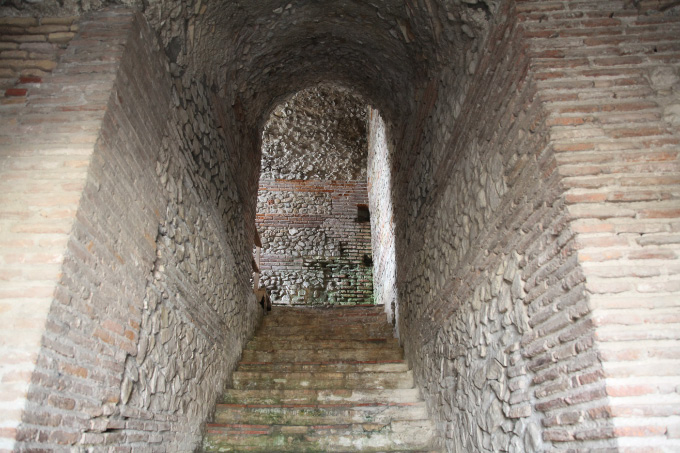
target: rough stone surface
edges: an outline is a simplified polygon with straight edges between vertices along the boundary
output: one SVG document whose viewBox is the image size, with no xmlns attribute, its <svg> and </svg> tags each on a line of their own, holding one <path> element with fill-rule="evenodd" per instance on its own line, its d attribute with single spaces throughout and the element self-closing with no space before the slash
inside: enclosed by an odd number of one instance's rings
<svg viewBox="0 0 680 453">
<path fill-rule="evenodd" d="M 280 179 L 291 179 L 337 181 L 365 180 L 367 164 L 367 131 L 366 104 L 364 100 L 347 89 L 332 85 L 323 84 L 296 93 L 292 98 L 276 107 L 264 127 L 262 145 L 261 179 L 269 180 Z"/>
<path fill-rule="evenodd" d="M 373 304 L 372 263 L 369 222 L 358 220 L 358 205 L 369 207 L 366 180 L 367 157 L 366 106 L 364 99 L 346 89 L 332 85 L 320 85 L 302 91 L 275 108 L 264 128 L 262 150 L 262 169 L 258 195 L 256 224 L 262 242 L 261 269 L 261 285 L 267 288 L 275 303 L 294 304 Z"/>
<path fill-rule="evenodd" d="M 368 146 L 369 150 L 368 165 L 368 184 L 371 218 L 371 238 L 373 257 L 374 289 L 374 296 L 377 304 L 384 305 L 389 321 L 398 329 L 396 322 L 398 315 L 396 275 L 396 261 L 393 200 L 392 196 L 391 165 L 393 161 L 390 150 L 394 150 L 394 143 L 388 143 L 386 126 L 378 111 L 370 109 Z"/>
<path fill-rule="evenodd" d="M 261 285 L 269 290 L 275 303 L 294 304 L 362 304 L 373 303 L 372 262 L 370 222 L 357 220 L 357 205 L 368 206 L 366 182 L 353 181 L 285 180 L 274 181 L 262 180 L 260 184 L 257 220 L 257 227 L 262 241 L 261 270 Z"/>
</svg>

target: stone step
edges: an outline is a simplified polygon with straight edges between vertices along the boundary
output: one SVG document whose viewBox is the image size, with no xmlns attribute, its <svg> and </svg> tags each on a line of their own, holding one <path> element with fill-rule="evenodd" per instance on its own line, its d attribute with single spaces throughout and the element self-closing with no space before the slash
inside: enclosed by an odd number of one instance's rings
<svg viewBox="0 0 680 453">
<path fill-rule="evenodd" d="M 392 388 L 399 389 L 410 388 L 414 386 L 412 371 L 400 372 L 383 372 L 333 373 L 293 372 L 289 373 L 281 372 L 260 372 L 236 371 L 233 376 L 233 388 L 238 389 L 364 389 L 373 389 Z"/>
<path fill-rule="evenodd" d="M 245 362 L 316 362 L 341 361 L 345 360 L 350 361 L 389 361 L 400 360 L 404 357 L 401 349 L 389 349 L 385 350 L 381 349 L 374 350 L 370 349 L 327 349 L 279 350 L 269 351 L 249 350 L 247 349 L 243 351 L 242 360 Z"/>
<path fill-rule="evenodd" d="M 304 371 L 311 372 L 350 372 L 373 371 L 386 372 L 407 371 L 410 369 L 407 363 L 402 360 L 395 360 L 393 361 L 350 361 L 330 362 L 331 361 L 320 362 L 241 362 L 238 368 L 239 371 L 257 371 L 300 372 Z"/>
<path fill-rule="evenodd" d="M 392 332 L 390 330 L 389 334 L 384 334 L 372 336 L 368 335 L 359 336 L 355 335 L 349 336 L 340 334 L 335 336 L 327 334 L 329 332 L 323 332 L 315 334 L 306 333 L 290 334 L 284 337 L 280 336 L 270 336 L 268 332 L 261 332 L 250 341 L 265 342 L 269 340 L 274 341 L 285 338 L 285 341 L 289 341 L 293 343 L 322 342 L 345 341 L 378 342 L 388 342 L 397 340 L 392 336 Z"/>
<path fill-rule="evenodd" d="M 414 385 L 413 374 L 403 357 L 403 351 L 394 337 L 392 327 L 385 320 L 382 307 L 321 309 L 309 308 L 274 307 L 256 336 L 247 344 L 237 370 L 215 411 L 213 422 L 207 426 L 203 445 L 204 451 L 315 452 L 368 452 L 429 451 L 434 426 L 427 418 L 426 407 Z"/>
<path fill-rule="evenodd" d="M 384 306 L 360 307 L 343 307 L 339 306 L 331 307 L 287 307 L 278 305 L 274 307 L 267 317 L 285 317 L 295 319 L 330 318 L 340 319 L 343 318 L 358 318 L 368 316 L 385 316 Z"/>
<path fill-rule="evenodd" d="M 272 315 L 312 316 L 314 315 L 339 317 L 344 316 L 354 316 L 366 313 L 374 313 L 379 314 L 384 313 L 384 305 L 342 305 L 320 306 L 312 306 L 302 307 L 300 306 L 290 307 L 283 305 L 275 305 L 272 311 Z"/>
<path fill-rule="evenodd" d="M 334 317 L 326 315 L 324 316 L 300 316 L 272 315 L 268 316 L 264 319 L 262 324 L 263 328 L 267 328 L 275 326 L 281 326 L 285 325 L 294 326 L 335 325 L 345 325 L 356 324 L 360 325 L 371 324 L 379 325 L 388 324 L 384 313 L 376 314 L 367 313 L 359 315 Z"/>
<path fill-rule="evenodd" d="M 348 340 L 340 339 L 325 339 L 321 338 L 308 341 L 299 341 L 292 339 L 286 339 L 272 338 L 261 336 L 257 336 L 246 344 L 246 350 L 279 350 L 332 349 L 375 349 L 400 350 L 401 348 L 397 340 L 393 338 L 367 339 L 352 339 Z"/>
<path fill-rule="evenodd" d="M 309 327 L 287 326 L 274 326 L 269 328 L 264 331 L 258 331 L 257 338 L 284 338 L 302 336 L 311 337 L 317 340 L 328 340 L 332 339 L 345 340 L 361 340 L 393 337 L 393 331 L 391 327 L 387 326 L 374 326 L 315 326 Z"/>
<path fill-rule="evenodd" d="M 387 424 L 374 423 L 326 425 L 278 425 L 262 424 L 258 425 L 238 424 L 209 424 L 206 428 L 206 436 L 202 445 L 205 452 L 233 451 L 243 451 L 245 446 L 249 451 L 284 452 L 339 452 L 360 451 L 365 452 L 410 451 L 428 449 L 434 428 L 432 422 L 425 420 L 409 420 L 405 421 L 393 421 Z"/>
<path fill-rule="evenodd" d="M 356 404 L 367 403 L 392 403 L 396 404 L 405 403 L 411 403 L 421 401 L 418 389 L 409 389 L 284 389 L 280 390 L 274 389 L 257 390 L 241 389 L 227 389 L 220 398 L 220 403 L 237 403 L 250 405 L 297 404 L 313 404 L 352 403 Z"/>
<path fill-rule="evenodd" d="M 399 404 L 393 403 L 339 403 L 317 404 L 287 405 L 255 405 L 233 404 L 218 404 L 215 413 L 214 422 L 220 424 L 257 424 L 302 425 L 373 423 L 382 423 L 386 424 L 393 420 L 427 420 L 427 412 L 424 402 Z"/>
</svg>

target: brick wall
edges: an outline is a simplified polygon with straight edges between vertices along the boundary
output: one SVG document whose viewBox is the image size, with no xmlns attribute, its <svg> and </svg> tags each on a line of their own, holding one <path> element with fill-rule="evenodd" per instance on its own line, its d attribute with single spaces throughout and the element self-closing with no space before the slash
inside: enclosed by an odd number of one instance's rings
<svg viewBox="0 0 680 453">
<path fill-rule="evenodd" d="M 86 181 L 88 167 L 111 90 L 115 71 L 122 55 L 123 36 L 129 29 L 129 19 L 103 16 L 101 21 L 80 23 L 81 32 L 59 61 L 60 49 L 49 45 L 39 50 L 50 55 L 40 57 L 43 62 L 41 73 L 13 72 L 11 76 L 31 77 L 30 81 L 19 79 L 21 93 L 10 91 L 0 104 L 0 148 L 0 183 L 2 187 L 0 225 L 0 314 L 2 321 L 0 356 L 0 380 L 2 384 L 0 403 L 0 449 L 12 449 L 27 398 L 31 397 L 29 386 L 38 360 L 50 309 L 59 292 L 67 246 Z M 4 19 L 3 29 L 8 28 L 15 34 L 3 33 L 3 41 L 17 46 L 21 52 L 30 52 L 23 43 L 46 41 L 44 29 L 36 34 L 30 32 L 38 22 L 32 18 L 20 19 Z M 74 401 L 53 396 L 44 406 L 57 411 Z M 110 38 L 104 52 L 93 52 L 103 37 Z M 79 374 L 83 369 L 68 367 L 62 370 L 66 375 Z M 75 49 L 94 50 L 87 61 Z M 13 71 L 19 69 L 20 63 L 12 63 Z M 51 75 L 46 72 L 56 67 Z M 81 75 L 87 72 L 87 81 Z"/>
<path fill-rule="evenodd" d="M 415 124 L 422 124 L 422 153 L 398 167 L 405 169 L 393 176 L 402 195 L 395 197 L 395 227 L 397 234 L 399 329 L 408 356 L 438 426 L 442 444 L 451 451 L 540 451 L 551 448 L 550 439 L 543 436 L 550 395 L 563 391 L 563 379 L 576 384 L 567 392 L 573 401 L 583 400 L 598 389 L 590 382 L 601 370 L 589 331 L 582 274 L 574 257 L 574 240 L 567 221 L 566 205 L 560 198 L 559 178 L 548 145 L 545 119 L 529 69 L 530 62 L 523 43 L 523 32 L 510 3 L 498 12 L 474 75 L 458 82 L 426 87 Z M 446 118 L 453 112 L 455 121 Z"/>
<path fill-rule="evenodd" d="M 257 224 L 263 245 L 261 261 L 262 285 L 270 289 L 274 302 L 298 304 L 360 304 L 373 303 L 370 222 L 357 222 L 357 205 L 368 206 L 368 193 L 365 181 L 273 180 L 261 180 L 258 198 Z"/>
<path fill-rule="evenodd" d="M 418 154 L 395 149 L 395 209 L 400 335 L 439 428 L 442 443 L 454 451 L 492 450 L 529 451 L 557 450 L 670 451 L 677 448 L 677 361 L 675 333 L 677 329 L 677 178 L 678 20 L 669 2 L 629 5 L 624 2 L 523 1 L 505 3 L 496 14 L 473 77 L 442 71 L 441 80 L 423 88 L 417 113 L 404 132 L 393 128 L 393 135 L 407 137 L 399 146 L 414 146 Z"/>
<path fill-rule="evenodd" d="M 583 438 L 602 443 L 615 436 L 619 451 L 671 451 L 680 448 L 677 416 L 680 399 L 677 384 L 680 374 L 680 349 L 676 333 L 680 328 L 680 285 L 679 210 L 680 78 L 680 17 L 672 11 L 673 1 L 641 2 L 635 5 L 614 1 L 592 3 L 569 1 L 554 3 L 521 2 L 519 15 L 526 28 L 540 97 L 549 116 L 550 136 L 575 237 L 578 261 L 585 276 L 585 286 L 602 367 L 602 392 L 607 398 L 606 416 L 611 418 L 611 426 L 579 436 L 573 426 L 585 416 L 559 394 L 552 398 L 551 424 L 546 434 L 564 446 Z"/>
<path fill-rule="evenodd" d="M 55 161 L 40 154 L 31 171 L 45 166 L 52 172 L 45 175 L 34 171 L 26 176 L 46 194 L 39 199 L 46 207 L 34 215 L 47 217 L 42 226 L 26 221 L 36 242 L 23 259 L 31 276 L 42 269 L 27 260 L 35 255 L 52 264 L 52 281 L 41 283 L 39 295 L 31 287 L 3 301 L 11 313 L 16 312 L 17 351 L 33 347 L 25 360 L 36 364 L 34 369 L 24 365 L 19 376 L 30 381 L 23 404 L 19 402 L 12 426 L 3 432 L 8 449 L 16 433 L 17 449 L 55 451 L 73 446 L 93 448 L 158 448 L 180 451 L 191 451 L 200 439 L 200 429 L 239 356 L 247 335 L 253 330 L 260 313 L 249 286 L 250 268 L 236 264 L 250 262 L 250 243 L 244 240 L 245 224 L 234 182 L 238 174 L 230 163 L 229 151 L 213 117 L 209 93 L 202 84 L 189 80 L 172 80 L 164 70 L 166 61 L 143 17 L 117 8 L 82 19 L 79 31 L 40 94 L 28 94 L 27 106 L 66 105 L 67 121 L 54 114 L 40 116 L 27 109 L 16 115 L 18 123 L 35 133 L 40 145 L 49 135 L 31 124 L 36 118 L 74 153 Z M 8 155 L 4 163 L 10 178 L 19 177 L 30 168 L 16 155 Z M 54 257 L 43 254 L 38 241 L 50 238 L 62 247 Z M 18 297 L 42 297 L 32 311 L 36 320 L 26 319 L 26 308 Z M 33 204 L 28 211 L 16 207 L 18 219 L 30 219 Z M 56 190 L 50 176 L 70 190 L 64 195 Z M 7 131 L 7 139 L 20 141 L 25 151 L 27 142 Z M 69 105 L 62 93 L 73 93 L 74 103 Z M 32 345 L 26 341 L 33 325 L 35 341 Z M 71 143 L 87 139 L 82 150 Z M 62 221 L 43 214 L 55 212 Z M 32 186 L 25 197 L 35 196 Z"/>
<path fill-rule="evenodd" d="M 5 98 L 21 98 L 25 97 L 29 88 L 37 84 L 56 67 L 59 58 L 78 29 L 75 17 L 0 17 L 0 88 L 4 93 Z M 22 99 L 4 99 L 4 103 L 20 102 Z"/>
</svg>

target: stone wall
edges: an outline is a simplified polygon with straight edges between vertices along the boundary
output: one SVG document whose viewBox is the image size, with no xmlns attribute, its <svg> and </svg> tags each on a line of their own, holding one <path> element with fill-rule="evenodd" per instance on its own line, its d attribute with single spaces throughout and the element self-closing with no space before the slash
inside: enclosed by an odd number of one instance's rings
<svg viewBox="0 0 680 453">
<path fill-rule="evenodd" d="M 5 98 L 3 103 L 19 102 L 23 99 L 11 99 L 25 97 L 29 88 L 37 84 L 56 67 L 59 58 L 78 29 L 76 22 L 77 17 L 0 17 L 0 90 L 4 91 Z"/>
<path fill-rule="evenodd" d="M 263 247 L 261 267 L 262 275 L 261 285 L 270 290 L 274 302 L 293 304 L 364 304 L 373 302 L 372 271 L 370 233 L 370 222 L 357 222 L 357 204 L 368 204 L 366 184 L 356 181 L 263 181 L 260 186 L 257 220 Z M 297 202 L 305 205 L 300 209 L 294 207 Z"/>
<path fill-rule="evenodd" d="M 261 285 L 268 289 L 275 303 L 294 304 L 360 304 L 373 303 L 372 260 L 370 237 L 370 222 L 358 219 L 358 206 L 369 207 L 366 180 L 367 144 L 366 123 L 366 105 L 362 98 L 343 88 L 330 85 L 320 85 L 300 92 L 275 108 L 263 131 L 262 171 L 258 195 L 256 224 L 262 242 Z"/>
<path fill-rule="evenodd" d="M 677 359 L 672 339 L 677 320 L 677 192 L 671 187 L 677 179 L 677 39 L 678 19 L 669 3 L 627 8 L 623 2 L 529 2 L 503 4 L 496 14 L 472 78 L 444 73 L 424 90 L 409 137 L 420 153 L 395 152 L 391 166 L 396 169 L 395 228 L 397 240 L 399 332 L 448 451 L 635 450 L 643 445 L 651 451 L 670 451 L 679 446 L 673 408 L 678 388 L 667 384 L 676 378 Z"/>
<path fill-rule="evenodd" d="M 373 256 L 374 291 L 376 303 L 384 306 L 389 321 L 396 326 L 398 315 L 396 276 L 396 259 L 392 191 L 392 165 L 393 159 L 390 151 L 394 149 L 394 143 L 388 143 L 386 126 L 378 111 L 370 109 L 368 148 L 369 152 L 368 161 L 368 184 L 371 218 L 371 241 Z"/>
<path fill-rule="evenodd" d="M 54 70 L 50 73 L 12 74 L 10 83 L 17 83 L 16 77 L 32 77 L 7 90 L 0 104 L 0 187 L 0 315 L 2 322 L 0 337 L 0 450 L 12 450 L 27 402 L 34 394 L 30 383 L 45 379 L 34 373 L 42 345 L 47 344 L 44 339 L 49 313 L 60 285 L 69 239 L 86 182 L 88 167 L 112 88 L 116 70 L 121 58 L 126 34 L 129 30 L 129 18 L 104 16 L 96 22 L 80 22 L 81 34 L 73 40 L 67 52 L 50 45 L 40 49 L 51 55 L 42 57 L 44 69 Z M 74 400 L 56 395 L 44 402 L 44 411 L 53 413 L 76 406 Z M 54 426 L 41 432 L 42 439 L 55 441 L 70 436 L 55 428 L 61 423 L 61 417 L 44 417 L 41 422 L 48 421 Z M 30 18 L 3 19 L 13 31 L 40 21 Z M 86 371 L 78 367 L 64 366 L 61 371 L 67 380 Z M 27 34 L 27 42 L 46 41 L 44 31 L 39 34 Z M 16 33 L 2 40 L 16 45 L 24 35 Z M 88 66 L 76 49 L 92 50 Z M 103 36 L 110 38 L 104 49 L 96 48 Z M 63 354 L 74 355 L 74 351 L 66 349 Z M 85 80 L 81 75 L 85 70 L 88 76 Z"/>
<path fill-rule="evenodd" d="M 261 179 L 292 179 L 332 181 L 344 181 L 365 180 L 367 156 L 366 102 L 358 95 L 343 87 L 330 84 L 322 84 L 298 92 L 288 100 L 275 107 L 263 129 L 262 146 Z"/>
<path fill-rule="evenodd" d="M 198 81 L 171 79 L 165 68 L 167 62 L 143 16 L 115 9 L 82 20 L 80 32 L 73 40 L 49 82 L 61 76 L 64 82 L 79 82 L 77 93 L 92 93 L 92 68 L 105 67 L 108 85 L 94 92 L 99 103 L 85 100 L 72 108 L 83 115 L 101 114 L 101 122 L 92 125 L 69 111 L 72 126 L 77 131 L 88 125 L 94 146 L 79 155 L 80 183 L 75 189 L 76 206 L 62 214 L 71 221 L 63 230 L 65 248 L 52 299 L 46 294 L 41 346 L 30 381 L 20 425 L 16 428 L 16 450 L 56 450 L 74 446 L 85 448 L 124 448 L 192 451 L 200 439 L 202 426 L 261 314 L 249 285 L 250 244 L 245 239 L 245 222 L 234 181 L 237 175 L 224 137 L 214 119 L 210 92 Z M 47 90 L 45 99 L 61 103 L 65 101 Z M 42 105 L 41 97 L 29 95 L 28 104 Z M 31 121 L 29 112 L 17 117 L 20 123 Z M 20 161 L 10 157 L 10 169 Z M 50 232 L 33 228 L 35 234 Z M 88 78 L 77 77 L 81 70 Z"/>
<path fill-rule="evenodd" d="M 445 451 L 538 451 L 551 448 L 542 435 L 544 419 L 540 397 L 553 391 L 544 375 L 551 369 L 549 361 L 534 359 L 536 347 L 546 341 L 555 347 L 554 369 L 569 369 L 574 380 L 598 372 L 598 364 L 583 331 L 585 309 L 579 271 L 571 256 L 573 239 L 566 227 L 564 203 L 559 201 L 559 187 L 552 157 L 546 152 L 547 138 L 542 126 L 543 119 L 527 69 L 529 64 L 522 46 L 523 34 L 510 6 L 500 9 L 473 78 L 428 87 L 420 113 L 433 119 L 424 123 L 423 134 L 428 137 L 424 152 L 401 166 L 406 169 L 393 177 L 406 194 L 395 199 L 395 215 L 397 236 L 399 329 L 404 346 L 437 424 Z M 577 348 L 582 353 L 577 357 L 563 352 Z M 539 289 L 530 293 L 528 281 L 534 282 Z M 577 396 L 590 391 L 588 387 L 573 391 Z"/>
</svg>

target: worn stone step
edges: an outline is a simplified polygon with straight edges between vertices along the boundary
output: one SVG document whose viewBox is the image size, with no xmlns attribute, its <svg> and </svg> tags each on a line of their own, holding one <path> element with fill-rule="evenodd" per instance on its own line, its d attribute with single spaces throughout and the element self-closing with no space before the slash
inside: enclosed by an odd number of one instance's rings
<svg viewBox="0 0 680 453">
<path fill-rule="evenodd" d="M 331 316 L 327 315 L 321 316 L 278 316 L 276 315 L 268 316 L 264 319 L 262 324 L 263 328 L 286 325 L 291 326 L 331 325 L 365 325 L 369 324 L 380 325 L 388 324 L 384 313 L 376 314 L 370 313 L 350 316 Z"/>
<path fill-rule="evenodd" d="M 368 325 L 364 326 L 360 325 L 343 326 L 339 325 L 323 326 L 275 326 L 269 327 L 264 331 L 259 331 L 258 336 L 266 335 L 271 338 L 284 338 L 289 336 L 298 335 L 314 336 L 320 338 L 354 339 L 377 338 L 388 338 L 393 336 L 393 329 L 389 324 L 383 325 Z"/>
<path fill-rule="evenodd" d="M 388 423 L 392 420 L 427 420 L 427 412 L 424 402 L 416 403 L 337 403 L 290 405 L 256 405 L 234 404 L 218 404 L 215 412 L 214 423 L 223 424 L 276 424 L 299 425 L 338 424 L 367 423 Z"/>
<path fill-rule="evenodd" d="M 385 322 L 382 308 L 339 309 L 282 308 L 274 307 L 273 314 L 267 317 L 255 338 L 248 343 L 238 367 L 215 410 L 213 422 L 207 428 L 203 448 L 207 451 L 310 452 L 366 452 L 429 451 L 434 426 L 428 421 L 425 405 L 414 385 L 413 375 L 403 357 L 403 352 L 394 336 L 392 326 Z"/>
<path fill-rule="evenodd" d="M 325 306 L 289 307 L 282 305 L 275 305 L 270 316 L 292 316 L 297 317 L 320 316 L 331 316 L 335 317 L 352 316 L 358 316 L 369 313 L 376 314 L 384 314 L 384 305 L 359 305 L 345 306 L 341 305 Z"/>
<path fill-rule="evenodd" d="M 244 450 L 244 447 L 257 447 L 251 451 L 310 452 L 337 452 L 352 451 L 373 452 L 396 451 L 410 451 L 427 449 L 434 429 L 432 423 L 426 420 L 409 420 L 407 421 L 393 421 L 388 424 L 375 423 L 324 425 L 282 425 L 214 424 L 207 425 L 203 446 L 204 451 L 211 452 Z"/>
<path fill-rule="evenodd" d="M 404 360 L 395 360 L 391 361 L 350 361 L 330 362 L 331 361 L 320 362 L 240 362 L 238 369 L 240 371 L 258 371 L 299 372 L 303 371 L 312 372 L 350 372 L 373 371 L 387 372 L 408 371 L 410 368 Z"/>
<path fill-rule="evenodd" d="M 384 306 L 344 308 L 340 307 L 336 308 L 307 307 L 309 308 L 298 307 L 290 308 L 279 306 L 275 306 L 268 317 L 309 318 L 315 317 L 324 318 L 330 317 L 337 318 L 358 318 L 366 316 L 385 316 Z"/>
<path fill-rule="evenodd" d="M 299 341 L 291 339 L 285 339 L 271 338 L 264 336 L 257 336 L 246 344 L 246 349 L 251 350 L 293 350 L 316 349 L 392 349 L 400 350 L 401 349 L 397 340 L 393 338 L 367 339 L 327 339 L 321 338 L 313 340 L 303 341 Z"/>
<path fill-rule="evenodd" d="M 420 401 L 419 391 L 413 387 L 409 389 L 267 389 L 261 390 L 239 389 L 227 389 L 220 398 L 220 403 L 262 404 L 266 405 L 279 404 L 300 404 L 365 403 L 410 403 Z"/>
<path fill-rule="evenodd" d="M 344 360 L 353 361 L 387 361 L 400 360 L 404 357 L 401 349 L 379 349 L 375 350 L 367 349 L 362 349 L 358 350 L 352 349 L 304 349 L 302 350 L 275 350 L 271 351 L 249 350 L 243 350 L 242 360 L 245 362 L 313 362 L 340 361 Z"/>
<path fill-rule="evenodd" d="M 289 334 L 284 337 L 278 336 L 270 336 L 268 332 L 261 332 L 250 341 L 264 342 L 271 340 L 285 338 L 285 341 L 289 341 L 293 343 L 299 343 L 333 341 L 342 341 L 383 342 L 388 343 L 392 341 L 397 341 L 393 336 L 393 331 L 374 336 L 366 335 L 358 336 L 354 333 L 350 336 L 344 334 L 340 334 L 336 336 L 329 335 L 327 331 L 323 332 L 314 334 L 306 332 L 295 334 Z"/>
<path fill-rule="evenodd" d="M 233 388 L 238 389 L 295 389 L 299 388 L 322 389 L 351 389 L 412 388 L 414 384 L 412 372 L 366 372 L 348 373 L 338 372 L 334 373 L 328 372 L 321 373 L 303 372 L 260 372 L 236 371 L 233 376 Z"/>
</svg>

